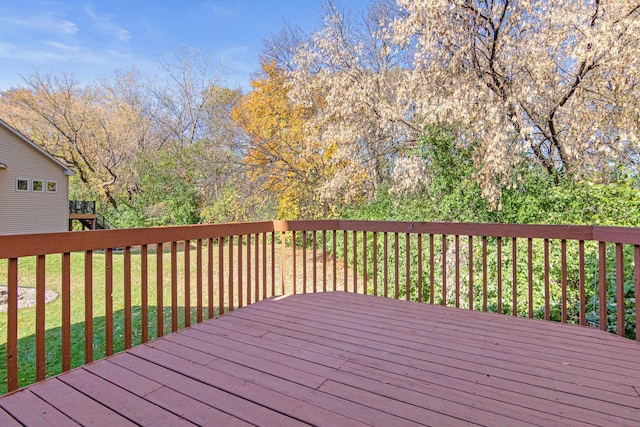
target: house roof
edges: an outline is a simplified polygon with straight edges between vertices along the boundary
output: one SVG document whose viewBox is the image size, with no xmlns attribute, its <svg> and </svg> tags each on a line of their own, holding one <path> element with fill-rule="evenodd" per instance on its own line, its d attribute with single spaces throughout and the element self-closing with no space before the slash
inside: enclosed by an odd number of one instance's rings
<svg viewBox="0 0 640 427">
<path fill-rule="evenodd" d="M 17 130 L 1 119 L 0 120 L 0 125 L 1 125 L 14 134 L 20 139 L 38 151 L 43 155 L 58 165 L 64 170 L 64 174 L 68 176 L 76 175 L 74 171 L 73 171 L 66 165 L 49 153 L 43 148 L 28 138 L 23 134 Z M 8 166 L 5 164 L 0 162 L 0 169 L 6 168 Z"/>
</svg>

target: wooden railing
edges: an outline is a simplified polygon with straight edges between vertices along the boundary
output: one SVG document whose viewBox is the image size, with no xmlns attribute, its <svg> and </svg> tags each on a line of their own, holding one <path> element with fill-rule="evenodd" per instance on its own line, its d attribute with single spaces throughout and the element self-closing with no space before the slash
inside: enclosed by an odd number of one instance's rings
<svg viewBox="0 0 640 427">
<path fill-rule="evenodd" d="M 325 221 L 282 221 L 46 234 L 0 236 L 0 283 L 8 286 L 7 313 L 0 316 L 0 326 L 5 327 L 6 392 L 28 384 L 201 321 L 275 295 L 338 290 L 445 305 L 592 326 L 639 340 L 640 304 L 635 304 L 635 296 L 640 294 L 640 229 L 609 227 L 353 221 L 329 220 Z M 18 310 L 19 286 L 35 287 L 35 308 Z M 61 297 L 45 305 L 45 289 L 55 289 Z"/>
</svg>

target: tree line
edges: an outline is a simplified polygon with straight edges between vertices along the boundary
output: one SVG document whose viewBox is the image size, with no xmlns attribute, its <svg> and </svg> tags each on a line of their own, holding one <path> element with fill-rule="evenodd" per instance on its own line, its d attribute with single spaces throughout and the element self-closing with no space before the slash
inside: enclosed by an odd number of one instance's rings
<svg viewBox="0 0 640 427">
<path fill-rule="evenodd" d="M 227 87 L 221 72 L 204 54 L 185 49 L 162 55 L 156 76 L 132 70 L 82 84 L 71 75 L 34 74 L 24 79 L 24 86 L 0 93 L 3 118 L 78 171 L 72 197 L 98 199 L 118 226 L 137 226 L 279 218 L 321 218 L 341 216 L 380 219 L 624 224 L 637 225 L 640 218 L 638 179 L 640 119 L 640 5 L 628 0 L 492 1 L 478 0 L 372 0 L 366 13 L 356 14 L 325 1 L 324 18 L 315 31 L 306 32 L 290 24 L 266 41 L 261 56 L 261 71 L 253 78 L 249 92 Z"/>
</svg>

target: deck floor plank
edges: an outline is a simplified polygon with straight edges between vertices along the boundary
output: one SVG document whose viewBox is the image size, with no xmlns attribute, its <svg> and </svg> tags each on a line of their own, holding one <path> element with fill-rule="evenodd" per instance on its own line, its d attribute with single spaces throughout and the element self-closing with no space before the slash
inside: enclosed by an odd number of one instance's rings
<svg viewBox="0 0 640 427">
<path fill-rule="evenodd" d="M 494 425 L 570 426 L 575 425 L 630 426 L 640 424 L 640 344 L 604 332 L 584 327 L 341 292 L 332 292 L 271 298 L 145 344 L 0 397 L 0 425 L 127 425 L 194 425 L 265 426 L 338 425 L 343 426 Z"/>
</svg>

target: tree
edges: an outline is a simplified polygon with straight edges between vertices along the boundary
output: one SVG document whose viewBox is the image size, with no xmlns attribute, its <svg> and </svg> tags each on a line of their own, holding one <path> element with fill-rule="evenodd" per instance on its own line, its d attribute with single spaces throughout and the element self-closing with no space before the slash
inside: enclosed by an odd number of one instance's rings
<svg viewBox="0 0 640 427">
<path fill-rule="evenodd" d="M 279 200 L 279 217 L 286 219 L 317 216 L 325 211 L 316 196 L 315 189 L 330 172 L 327 166 L 327 160 L 332 155 L 333 147 L 329 144 L 323 145 L 309 137 L 308 120 L 313 114 L 313 108 L 294 104 L 289 100 L 285 72 L 274 63 L 262 61 L 262 75 L 251 82 L 253 89 L 232 111 L 232 116 L 247 135 L 244 163 L 252 180 L 260 182 L 264 189 L 276 195 Z"/>
<path fill-rule="evenodd" d="M 136 151 L 150 144 L 147 120 L 136 106 L 123 99 L 115 86 L 88 85 L 82 86 L 72 75 L 64 74 L 60 76 L 35 74 L 25 80 L 27 87 L 4 92 L 0 98 L 7 121 L 75 169 L 81 181 L 103 196 L 113 207 L 117 206 L 117 193 L 134 186 L 135 177 L 130 171 Z"/>
<path fill-rule="evenodd" d="M 443 122 L 457 128 L 459 145 L 477 141 L 481 144 L 474 159 L 479 170 L 477 178 L 483 188 L 484 196 L 495 201 L 501 189 L 513 175 L 510 171 L 524 157 L 539 163 L 558 181 L 564 175 L 590 177 L 606 181 L 617 167 L 633 168 L 637 174 L 640 106 L 640 38 L 640 4 L 623 0 L 498 1 L 470 0 L 397 0 L 406 12 L 406 18 L 390 24 L 389 38 L 415 53 L 410 75 L 417 86 L 416 115 L 429 122 Z"/>
</svg>

